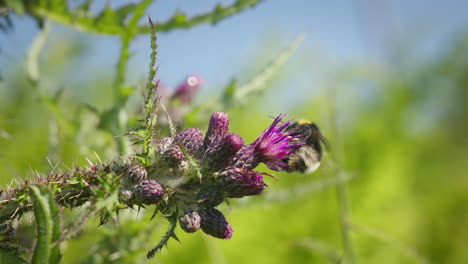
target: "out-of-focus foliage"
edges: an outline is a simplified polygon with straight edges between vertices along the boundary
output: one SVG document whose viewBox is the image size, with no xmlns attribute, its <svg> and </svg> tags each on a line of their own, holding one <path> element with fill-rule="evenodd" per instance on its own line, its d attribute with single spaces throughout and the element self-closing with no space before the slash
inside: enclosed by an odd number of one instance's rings
<svg viewBox="0 0 468 264">
<path fill-rule="evenodd" d="M 331 152 L 341 152 L 341 165 L 348 174 L 351 215 L 345 224 L 350 228 L 358 263 L 464 263 L 468 261 L 466 246 L 468 238 L 468 180 L 466 176 L 468 149 L 468 107 L 468 37 L 459 37 L 438 57 L 416 62 L 409 59 L 402 64 L 378 67 L 371 64 L 360 65 L 360 71 L 352 71 L 354 64 L 345 69 L 333 68 L 326 82 L 333 84 L 333 90 L 306 102 L 299 102 L 294 111 L 278 108 L 278 112 L 290 112 L 290 117 L 306 117 L 315 119 L 322 127 L 331 144 Z M 331 165 L 326 163 L 320 172 L 311 176 L 291 175 L 278 175 L 280 182 L 270 181 L 266 195 L 233 203 L 229 217 L 236 231 L 230 241 L 216 240 L 201 233 L 189 234 L 178 232 L 182 245 L 173 241 L 153 263 L 337 263 L 343 255 L 336 190 L 330 187 L 336 183 L 336 175 L 332 174 Z M 0 183 L 5 187 L 15 178 L 25 177 L 31 169 L 47 172 L 50 168 L 46 156 L 67 166 L 85 163 L 85 158 L 92 158 L 93 151 L 110 160 L 108 149 L 115 147 L 114 134 L 101 127 L 95 110 L 103 111 L 96 102 L 109 101 L 107 94 L 112 92 L 112 77 L 101 74 L 99 79 L 87 80 L 76 84 L 62 96 L 58 104 L 71 124 L 77 127 L 67 134 L 58 131 L 57 118 L 26 79 L 28 72 L 10 70 L 11 76 L 0 84 Z M 121 215 L 121 221 L 96 228 L 98 221 L 92 223 L 64 246 L 63 263 L 136 263 L 144 260 L 146 252 L 163 233 L 166 223 L 148 222 L 148 216 L 143 211 Z M 261 110 L 251 107 L 232 109 L 229 114 L 240 135 L 252 139 L 269 121 Z M 71 66 L 66 64 L 86 52 L 86 43 L 78 41 L 65 44 L 68 50 L 50 49 L 48 64 L 41 67 L 49 69 L 51 76 Z M 78 213 L 72 212 L 64 216 L 65 224 L 73 221 Z M 73 97 L 69 95 L 86 86 L 83 97 Z M 258 98 L 255 105 L 270 104 Z M 332 123 L 338 120 L 338 129 L 334 131 Z M 77 153 L 85 154 L 77 161 Z M 94 100 L 84 102 L 83 98 L 90 98 Z M 327 111 L 329 105 L 336 111 Z M 30 225 L 26 220 L 21 225 Z"/>
<path fill-rule="evenodd" d="M 37 20 L 39 24 L 43 23 L 44 19 L 48 19 L 77 28 L 84 31 L 102 34 L 117 35 L 124 35 L 128 34 L 128 16 L 133 13 L 138 12 L 138 8 L 152 3 L 155 0 L 145 0 L 138 3 L 133 3 L 125 4 L 116 9 L 111 7 L 109 1 L 103 10 L 94 16 L 91 11 L 93 0 L 83 0 L 79 6 L 75 7 L 63 0 L 40 0 L 36 1 L 18 0 L 0 1 L 0 15 L 5 16 L 11 11 L 21 15 L 27 14 L 32 16 Z M 155 24 L 157 32 L 167 32 L 179 28 L 189 28 L 204 23 L 208 23 L 215 24 L 225 18 L 236 14 L 247 8 L 255 6 L 261 0 L 238 0 L 227 6 L 218 3 L 214 9 L 202 14 L 190 16 L 180 11 L 177 12 L 165 22 Z M 148 25 L 143 25 L 136 28 L 138 34 L 148 34 Z"/>
</svg>

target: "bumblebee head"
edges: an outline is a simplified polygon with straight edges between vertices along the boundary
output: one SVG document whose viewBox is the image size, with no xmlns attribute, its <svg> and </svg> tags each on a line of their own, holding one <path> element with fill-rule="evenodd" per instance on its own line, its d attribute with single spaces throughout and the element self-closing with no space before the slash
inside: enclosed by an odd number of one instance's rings
<svg viewBox="0 0 468 264">
<path fill-rule="evenodd" d="M 314 123 L 308 120 L 303 119 L 297 122 L 299 126 L 300 125 L 311 125 Z"/>
</svg>

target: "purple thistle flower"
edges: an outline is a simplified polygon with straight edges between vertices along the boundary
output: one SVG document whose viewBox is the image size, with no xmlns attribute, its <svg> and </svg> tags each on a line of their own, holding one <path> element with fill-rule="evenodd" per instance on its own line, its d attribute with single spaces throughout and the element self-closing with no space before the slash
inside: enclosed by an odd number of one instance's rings
<svg viewBox="0 0 468 264">
<path fill-rule="evenodd" d="M 203 143 L 203 134 L 199 129 L 195 128 L 189 128 L 179 132 L 175 137 L 175 141 L 185 147 L 185 148 L 190 154 L 195 155 L 197 154 Z"/>
<path fill-rule="evenodd" d="M 152 179 L 148 179 L 150 180 L 144 180 L 137 185 L 133 194 L 135 200 L 137 204 L 156 204 L 161 198 L 164 192 L 164 190 L 161 184 L 160 184 L 156 181 Z"/>
<path fill-rule="evenodd" d="M 255 148 L 255 152 L 261 156 L 261 162 L 265 163 L 270 169 L 274 170 L 279 171 L 288 167 L 287 163 L 284 162 L 284 158 L 285 159 L 296 150 L 299 146 L 305 144 L 303 143 L 291 144 L 291 140 L 299 136 L 292 136 L 287 132 L 283 131 L 291 124 L 291 119 L 283 124 L 278 126 L 278 123 L 282 120 L 285 115 L 279 115 L 273 122 L 271 126 L 262 133 L 254 142 Z"/>
<path fill-rule="evenodd" d="M 203 80 L 201 76 L 197 75 L 189 75 L 176 89 L 171 99 L 179 99 L 182 103 L 187 104 L 191 103 L 200 87 L 203 85 Z"/>
<path fill-rule="evenodd" d="M 199 213 L 201 220 L 201 229 L 207 234 L 217 238 L 224 239 L 229 239 L 232 237 L 233 229 L 222 213 L 216 209 L 212 208 L 208 208 L 206 209 L 202 209 Z"/>
<path fill-rule="evenodd" d="M 204 139 L 203 146 L 205 150 L 209 148 L 212 144 L 215 144 L 221 141 L 228 133 L 229 120 L 227 114 L 222 112 L 216 112 L 212 114 L 210 121 L 209 127 Z"/>
<path fill-rule="evenodd" d="M 198 230 L 200 227 L 201 218 L 197 212 L 192 210 L 193 209 L 187 209 L 179 218 L 179 222 L 180 226 L 184 231 L 188 233 L 192 233 Z"/>
<path fill-rule="evenodd" d="M 219 181 L 221 185 L 222 185 L 227 197 L 232 198 L 241 198 L 245 196 L 249 196 L 256 195 L 260 194 L 264 189 L 266 185 L 263 181 L 263 177 L 260 172 L 237 169 L 228 169 L 220 174 Z"/>
<path fill-rule="evenodd" d="M 288 121 L 283 124 L 278 126 L 278 124 L 285 115 L 279 115 L 273 122 L 268 129 L 264 130 L 256 140 L 252 144 L 242 147 L 236 154 L 230 164 L 232 167 L 249 170 L 253 169 L 261 162 L 265 163 L 270 169 L 278 171 L 285 169 L 289 166 L 285 162 L 290 154 L 292 154 L 299 146 L 305 143 L 300 143 L 292 144 L 292 140 L 299 136 L 291 136 L 289 132 L 284 130 L 290 125 L 291 121 Z"/>
<path fill-rule="evenodd" d="M 234 133 L 230 133 L 219 142 L 211 145 L 205 150 L 203 157 L 203 162 L 202 169 L 209 171 L 218 171 L 225 167 L 228 163 L 233 157 L 243 146 L 243 139 L 238 135 Z"/>
</svg>

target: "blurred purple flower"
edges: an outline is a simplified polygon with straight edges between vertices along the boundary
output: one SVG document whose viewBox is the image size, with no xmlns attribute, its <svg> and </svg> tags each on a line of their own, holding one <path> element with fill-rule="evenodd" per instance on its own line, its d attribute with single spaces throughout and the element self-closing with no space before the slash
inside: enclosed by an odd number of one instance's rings
<svg viewBox="0 0 468 264">
<path fill-rule="evenodd" d="M 171 98 L 173 100 L 177 99 L 181 101 L 182 103 L 187 104 L 191 103 L 193 100 L 200 87 L 202 86 L 204 82 L 201 76 L 197 75 L 189 75 L 176 89 L 173 94 Z"/>
</svg>

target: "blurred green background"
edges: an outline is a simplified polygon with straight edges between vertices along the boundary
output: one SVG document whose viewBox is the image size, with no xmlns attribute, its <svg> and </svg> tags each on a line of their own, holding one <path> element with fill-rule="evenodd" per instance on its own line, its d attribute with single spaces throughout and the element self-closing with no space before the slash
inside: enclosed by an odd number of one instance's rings
<svg viewBox="0 0 468 264">
<path fill-rule="evenodd" d="M 161 58 L 159 79 L 169 87 L 174 86 L 189 73 L 200 73 L 206 81 L 194 105 L 202 105 L 218 95 L 231 78 L 238 77 L 240 84 L 259 74 L 300 31 L 309 30 L 307 38 L 277 73 L 261 86 L 265 91 L 241 106 L 227 109 L 231 119 L 231 129 L 250 143 L 271 121 L 270 116 L 288 112 L 288 118 L 307 118 L 317 122 L 330 142 L 330 151 L 319 171 L 311 175 L 275 173 L 280 180 L 267 179 L 268 188 L 263 196 L 233 201 L 228 218 L 234 228 L 233 239 L 224 241 L 201 234 L 185 234 L 179 229 L 177 233 L 182 243 L 171 241 L 168 248 L 147 263 L 338 263 L 344 254 L 341 229 L 344 225 L 349 232 L 357 263 L 468 263 L 468 179 L 467 175 L 468 139 L 468 35 L 464 19 L 442 25 L 437 31 L 451 34 L 425 33 L 418 24 L 426 21 L 398 13 L 403 7 L 384 1 L 372 5 L 369 1 L 344 2 L 356 10 L 353 18 L 362 21 L 354 28 L 366 45 L 356 48 L 357 43 L 336 37 L 343 31 L 326 31 L 326 25 L 308 21 L 318 4 L 297 2 L 284 12 L 282 20 L 290 17 L 294 24 L 263 25 L 256 34 L 246 29 L 256 21 L 271 21 L 281 5 L 265 1 L 256 7 L 218 24 L 159 36 Z M 119 43 L 117 38 L 84 33 L 55 23 L 37 60 L 42 78 L 39 86 L 31 85 L 24 65 L 29 47 L 37 32 L 35 23 L 27 18 L 13 17 L 14 31 L 2 33 L 0 97 L 0 181 L 2 188 L 30 175 L 32 170 L 47 173 L 57 164 L 63 168 L 87 164 L 86 158 L 96 161 L 96 155 L 108 161 L 116 157 L 116 135 L 102 128 L 96 115 L 84 103 L 102 112 L 112 106 L 111 96 Z M 91 223 L 74 238 L 65 243 L 64 263 L 143 263 L 147 250 L 157 243 L 167 224 L 161 219 L 149 222 L 145 212 L 122 214 L 120 221 L 96 228 L 97 221 Z M 137 89 L 144 86 L 149 54 L 149 41 L 146 35 L 131 45 L 134 55 L 126 71 L 126 83 Z M 337 173 L 344 175 L 350 208 L 344 224 L 340 226 L 340 203 L 337 188 Z M 137 90 L 125 108 L 130 117 L 138 113 L 142 96 Z M 172 5 L 161 3 L 162 16 L 177 8 L 193 8 L 196 4 L 178 2 Z M 445 18 L 464 9 L 454 1 L 446 4 Z M 343 46 L 323 46 L 317 44 L 329 34 Z M 62 90 L 63 94 L 54 104 L 41 99 L 42 94 L 52 95 Z M 373 11 L 384 10 L 390 5 L 395 16 L 380 17 Z M 328 15 L 337 15 L 343 11 L 342 1 L 337 1 Z M 30 237 L 29 221 L 23 223 L 25 245 Z M 195 124 L 205 129 L 209 116 L 201 116 Z M 414 14 L 431 14 L 435 9 L 429 5 Z M 69 223 L 79 215 L 79 210 L 64 215 Z M 331 29 L 347 22 L 337 17 Z M 158 18 L 157 3 L 149 14 Z M 395 28 L 404 32 L 389 38 Z M 201 6 L 213 6 L 212 2 L 202 0 Z M 231 35 L 231 39 L 220 41 L 224 34 Z M 306 28 L 312 23 L 317 30 Z M 426 41 L 433 37 L 437 43 Z"/>
</svg>

